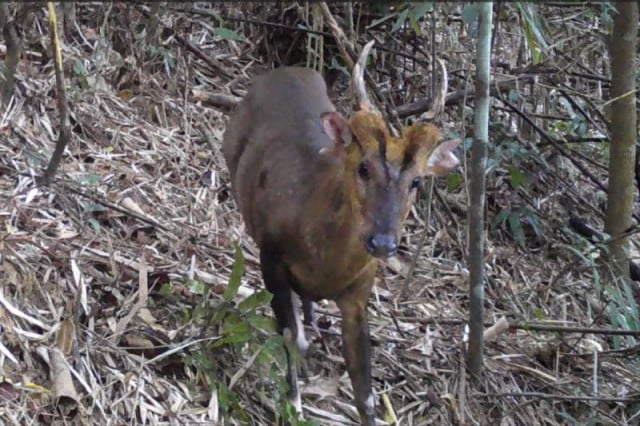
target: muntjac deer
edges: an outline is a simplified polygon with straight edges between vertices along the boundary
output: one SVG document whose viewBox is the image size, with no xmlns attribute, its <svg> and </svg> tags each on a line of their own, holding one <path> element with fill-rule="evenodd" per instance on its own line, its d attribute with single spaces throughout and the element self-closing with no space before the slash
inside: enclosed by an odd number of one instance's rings
<svg viewBox="0 0 640 426">
<path fill-rule="evenodd" d="M 356 111 L 347 119 L 338 113 L 329 99 L 323 78 L 314 70 L 298 67 L 280 67 L 257 78 L 228 123 L 223 142 L 223 153 L 231 176 L 232 192 L 246 225 L 247 231 L 259 247 L 261 270 L 266 287 L 273 295 L 271 305 L 276 317 L 278 331 L 296 347 L 303 359 L 308 347 L 297 305 L 301 299 L 307 324 L 313 320 L 312 300 L 334 299 L 342 314 L 343 355 L 353 387 L 356 405 L 363 425 L 375 425 L 375 399 L 372 390 L 369 329 L 367 319 L 367 304 L 379 260 L 396 253 L 401 225 L 407 215 L 422 176 L 445 174 L 460 163 L 452 152 L 458 142 L 449 142 L 438 145 L 440 134 L 436 126 L 417 124 L 402 129 L 400 137 L 391 136 L 383 118 L 367 98 L 363 76 L 366 59 L 373 42 L 369 42 L 353 70 L 352 81 L 356 99 Z M 287 350 L 288 365 L 287 374 L 292 401 L 301 412 L 296 369 Z M 446 72 L 443 65 L 442 81 L 446 86 Z"/>
</svg>

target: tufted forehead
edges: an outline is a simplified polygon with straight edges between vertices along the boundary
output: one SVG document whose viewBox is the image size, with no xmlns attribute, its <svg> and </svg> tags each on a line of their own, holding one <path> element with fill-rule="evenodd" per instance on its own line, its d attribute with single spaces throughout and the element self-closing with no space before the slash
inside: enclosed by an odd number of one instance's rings
<svg viewBox="0 0 640 426">
<path fill-rule="evenodd" d="M 376 114 L 365 110 L 361 110 L 353 113 L 349 120 L 349 126 L 356 139 L 356 143 L 361 149 L 363 155 L 375 155 L 380 154 L 390 166 L 401 167 L 410 161 L 417 160 L 421 163 L 428 157 L 436 146 L 440 136 L 439 131 L 434 126 L 420 124 L 402 129 L 402 136 L 398 138 L 391 136 L 383 119 Z"/>
</svg>

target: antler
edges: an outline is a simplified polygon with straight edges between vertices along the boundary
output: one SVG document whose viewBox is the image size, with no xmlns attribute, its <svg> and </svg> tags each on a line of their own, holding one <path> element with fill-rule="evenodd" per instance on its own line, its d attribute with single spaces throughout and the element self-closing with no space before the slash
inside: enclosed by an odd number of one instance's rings
<svg viewBox="0 0 640 426">
<path fill-rule="evenodd" d="M 370 40 L 364 47 L 356 64 L 354 65 L 352 73 L 352 86 L 355 99 L 355 110 L 364 110 L 372 112 L 382 117 L 382 115 L 369 98 L 367 94 L 364 78 L 364 70 L 366 66 L 366 62 L 371 49 L 375 42 L 375 40 Z"/>
<path fill-rule="evenodd" d="M 448 76 L 445 64 L 441 59 L 437 59 L 438 64 L 440 69 L 440 85 L 436 90 L 435 97 L 430 110 L 421 115 L 419 121 L 428 121 L 432 120 L 443 112 L 445 105 L 446 95 L 448 88 Z"/>
</svg>

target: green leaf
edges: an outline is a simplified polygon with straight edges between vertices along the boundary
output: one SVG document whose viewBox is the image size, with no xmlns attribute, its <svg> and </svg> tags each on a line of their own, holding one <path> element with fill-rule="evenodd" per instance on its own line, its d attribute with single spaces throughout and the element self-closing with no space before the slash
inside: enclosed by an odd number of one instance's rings
<svg viewBox="0 0 640 426">
<path fill-rule="evenodd" d="M 540 321 L 546 318 L 545 317 L 544 311 L 538 308 L 533 310 L 533 315 L 536 320 Z"/>
<path fill-rule="evenodd" d="M 503 224 L 511 214 L 511 210 L 509 209 L 502 209 L 495 218 L 493 222 L 494 222 L 494 226 L 497 226 Z"/>
<path fill-rule="evenodd" d="M 412 7 L 410 10 L 410 17 L 417 22 L 421 18 L 428 12 L 433 9 L 433 2 L 422 2 L 418 3 L 413 3 Z"/>
<path fill-rule="evenodd" d="M 204 283 L 200 282 L 200 281 L 188 279 L 186 282 L 186 285 L 192 293 L 199 295 L 203 295 L 204 294 L 206 289 Z"/>
<path fill-rule="evenodd" d="M 405 8 L 405 10 L 399 13 L 398 17 L 391 30 L 392 33 L 396 31 L 401 28 L 404 24 L 407 18 L 409 10 Z"/>
<path fill-rule="evenodd" d="M 259 330 L 264 330 L 270 332 L 275 332 L 275 327 L 273 319 L 271 318 L 258 315 L 253 315 L 247 319 L 251 326 Z"/>
<path fill-rule="evenodd" d="M 218 389 L 217 395 L 218 399 L 218 403 L 220 407 L 223 412 L 227 412 L 229 408 L 229 393 L 227 388 L 223 381 L 220 381 L 217 383 Z"/>
<path fill-rule="evenodd" d="M 519 11 L 522 17 L 522 21 L 526 39 L 529 46 L 533 61 L 534 64 L 540 64 L 542 56 L 540 46 L 545 49 L 547 49 L 548 45 L 545 40 L 538 16 L 535 10 L 535 6 L 528 3 L 521 2 L 517 2 L 516 7 Z"/>
<path fill-rule="evenodd" d="M 421 32 L 418 24 L 416 19 L 411 16 L 409 16 L 409 23 L 416 36 L 419 36 Z"/>
<path fill-rule="evenodd" d="M 83 174 L 77 175 L 76 179 L 79 184 L 83 185 L 97 185 L 102 181 L 102 177 L 100 175 L 87 173 L 88 174 Z"/>
<path fill-rule="evenodd" d="M 510 90 L 509 90 L 507 98 L 510 102 L 517 102 L 519 99 L 520 98 L 518 90 L 512 89 Z"/>
<path fill-rule="evenodd" d="M 515 213 L 515 212 L 509 215 L 508 220 L 509 228 L 513 236 L 516 241 L 521 247 L 525 247 L 525 238 L 522 226 L 520 220 L 519 214 Z"/>
<path fill-rule="evenodd" d="M 270 301 L 272 296 L 269 292 L 265 290 L 261 290 L 249 296 L 239 303 L 238 308 L 241 312 L 248 312 L 253 311 L 259 306 L 264 306 Z"/>
<path fill-rule="evenodd" d="M 635 303 L 635 299 L 632 290 L 629 285 L 625 281 L 622 284 L 626 306 L 629 312 L 629 319 L 630 329 L 635 330 L 640 330 L 639 318 L 640 320 L 640 313 L 638 309 L 638 305 Z M 629 339 L 634 339 L 631 335 Z"/>
<path fill-rule="evenodd" d="M 543 29 L 537 13 L 535 4 L 527 4 L 522 4 L 522 9 L 524 12 L 525 21 L 536 41 L 538 45 L 545 49 L 549 47 L 547 43 L 543 33 Z"/>
<path fill-rule="evenodd" d="M 398 14 L 393 13 L 393 14 L 388 15 L 381 17 L 383 18 L 372 20 L 371 22 L 367 27 L 368 30 L 371 27 L 375 27 L 379 24 L 395 17 Z"/>
<path fill-rule="evenodd" d="M 245 37 L 228 28 L 218 27 L 219 28 L 214 28 L 213 33 L 215 35 L 227 40 L 246 41 Z"/>
<path fill-rule="evenodd" d="M 100 233 L 101 228 L 99 222 L 95 219 L 90 217 L 89 222 L 92 228 L 96 234 Z"/>
<path fill-rule="evenodd" d="M 241 244 L 237 244 L 235 249 L 234 262 L 228 285 L 227 286 L 223 294 L 223 298 L 226 302 L 230 302 L 237 293 L 237 291 L 241 283 L 241 279 L 244 269 L 244 259 L 240 245 Z"/>
<path fill-rule="evenodd" d="M 456 173 L 452 173 L 447 176 L 447 188 L 449 192 L 451 192 L 463 185 L 464 179 L 461 173 L 455 172 Z"/>
<path fill-rule="evenodd" d="M 251 336 L 247 334 L 243 334 L 237 333 L 239 334 L 232 334 L 228 336 L 222 338 L 212 343 L 211 348 L 215 348 L 227 345 L 243 344 L 250 340 Z"/>
<path fill-rule="evenodd" d="M 272 335 L 268 337 L 263 346 L 265 352 L 271 354 L 275 354 L 281 350 L 283 346 L 283 339 L 281 335 L 277 334 L 278 335 Z"/>
<path fill-rule="evenodd" d="M 526 183 L 526 176 L 515 166 L 510 166 L 509 168 L 510 180 L 510 184 L 512 188 L 514 190 Z"/>
<path fill-rule="evenodd" d="M 475 22 L 478 18 L 479 14 L 479 8 L 477 4 L 470 4 L 464 8 L 461 14 L 462 19 L 465 24 L 470 25 Z"/>
<path fill-rule="evenodd" d="M 421 32 L 419 27 L 418 22 L 427 12 L 431 10 L 433 6 L 433 2 L 423 2 L 419 3 L 412 3 L 412 7 L 408 9 L 409 13 L 408 15 L 410 24 L 415 34 L 419 36 Z"/>
<path fill-rule="evenodd" d="M 162 284 L 159 292 L 161 296 L 166 297 L 170 296 L 173 292 L 173 288 L 171 284 L 166 282 Z"/>
<path fill-rule="evenodd" d="M 218 14 L 214 12 L 214 13 L 211 14 L 217 22 L 218 24 L 223 25 L 225 22 L 223 18 Z"/>
<path fill-rule="evenodd" d="M 87 72 L 85 67 L 82 61 L 78 60 L 75 60 L 73 64 L 72 69 L 73 73 L 77 76 L 86 76 Z"/>
<path fill-rule="evenodd" d="M 539 222 L 538 217 L 535 212 L 527 208 L 523 209 L 523 216 L 527 221 L 538 238 L 543 236 L 542 229 Z"/>
<path fill-rule="evenodd" d="M 612 309 L 610 311 L 610 321 L 612 328 L 616 329 L 620 327 L 619 321 L 618 320 L 619 315 L 617 311 L 618 310 Z M 621 339 L 620 336 L 611 336 L 613 343 L 613 347 L 616 351 L 620 349 L 620 343 Z"/>
</svg>

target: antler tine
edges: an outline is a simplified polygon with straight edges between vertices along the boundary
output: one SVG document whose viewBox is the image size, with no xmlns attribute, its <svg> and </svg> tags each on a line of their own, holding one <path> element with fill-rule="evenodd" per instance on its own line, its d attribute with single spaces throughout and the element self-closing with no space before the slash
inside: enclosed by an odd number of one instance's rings
<svg viewBox="0 0 640 426">
<path fill-rule="evenodd" d="M 375 40 L 370 40 L 364 47 L 356 64 L 354 65 L 352 75 L 352 85 L 355 98 L 355 108 L 358 110 L 365 110 L 376 113 L 381 116 L 380 112 L 378 110 L 368 97 L 364 77 L 364 70 L 366 66 L 366 62 L 371 49 L 375 42 Z"/>
<path fill-rule="evenodd" d="M 445 64 L 441 59 L 437 59 L 438 64 L 440 69 L 440 84 L 436 91 L 434 100 L 432 104 L 431 109 L 423 114 L 420 118 L 420 120 L 433 120 L 437 116 L 441 114 L 444 110 L 446 98 L 448 87 L 448 76 Z"/>
</svg>

